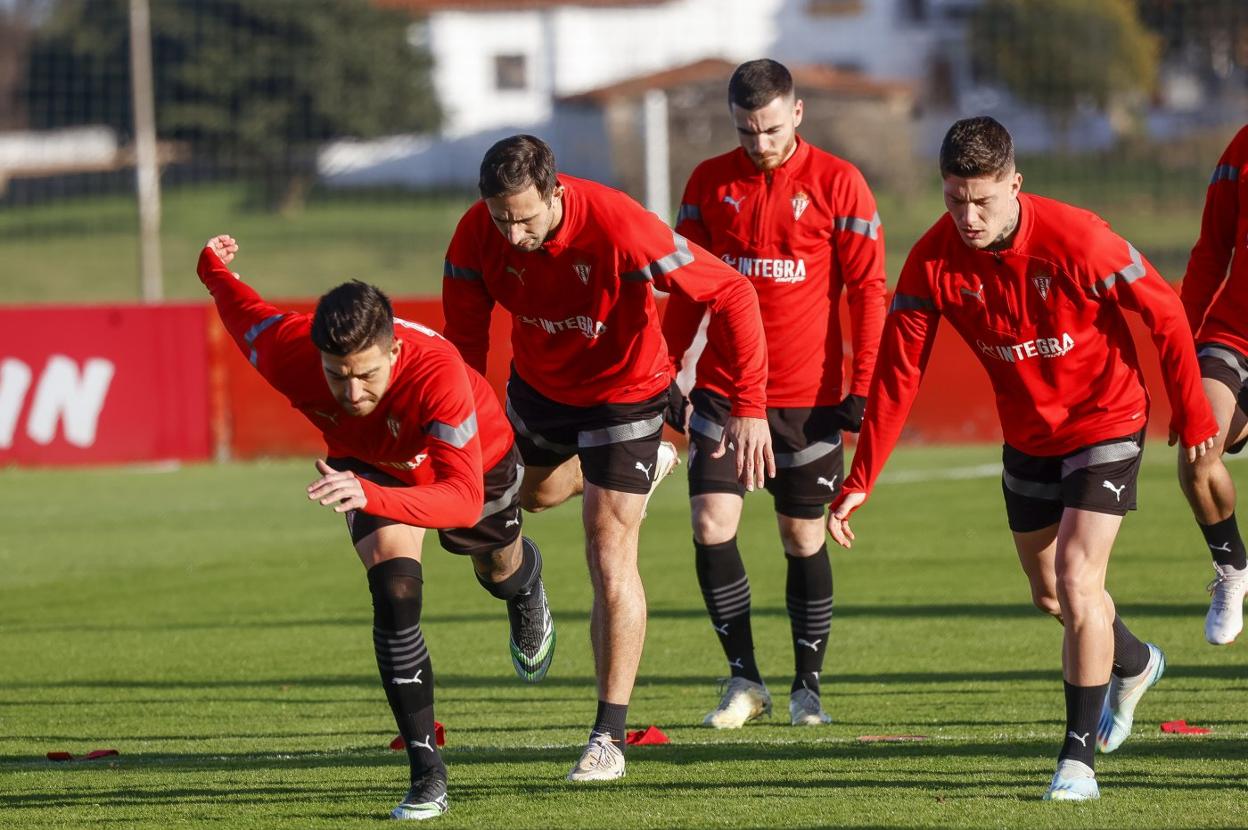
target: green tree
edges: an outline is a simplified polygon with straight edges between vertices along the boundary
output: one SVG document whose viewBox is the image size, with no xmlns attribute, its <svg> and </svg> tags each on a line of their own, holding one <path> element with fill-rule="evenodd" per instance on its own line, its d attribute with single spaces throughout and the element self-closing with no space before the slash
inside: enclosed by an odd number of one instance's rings
<svg viewBox="0 0 1248 830">
<path fill-rule="evenodd" d="M 430 85 L 430 56 L 407 42 L 410 17 L 363 0 L 151 0 L 158 125 L 161 138 L 189 142 L 197 158 L 248 177 L 267 206 L 288 210 L 300 206 L 315 175 L 315 151 L 327 140 L 433 130 L 441 117 Z M 46 126 L 108 122 L 124 135 L 130 132 L 127 0 L 62 0 L 33 51 L 31 77 L 39 80 L 28 96 L 33 122 Z"/>
<path fill-rule="evenodd" d="M 1159 40 L 1142 25 L 1133 0 L 986 0 L 972 17 L 969 34 L 970 45 L 979 75 L 999 82 L 1021 101 L 1045 109 L 1062 135 L 1066 134 L 1075 113 L 1083 105 L 1091 105 L 1118 116 L 1153 90 L 1156 82 L 1159 58 Z M 1121 117 L 1114 122 L 1122 127 Z"/>
</svg>

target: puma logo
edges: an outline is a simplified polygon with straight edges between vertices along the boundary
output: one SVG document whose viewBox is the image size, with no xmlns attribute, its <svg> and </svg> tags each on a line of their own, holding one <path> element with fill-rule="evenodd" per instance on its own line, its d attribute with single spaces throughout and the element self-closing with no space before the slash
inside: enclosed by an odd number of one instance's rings
<svg viewBox="0 0 1248 830">
<path fill-rule="evenodd" d="M 1215 546 L 1211 544 L 1209 546 L 1211 550 L 1229 553 L 1232 552 L 1230 542 L 1226 542 L 1221 546 Z"/>
<path fill-rule="evenodd" d="M 962 295 L 970 297 L 982 303 L 984 303 L 983 288 L 981 285 L 977 290 L 973 291 L 964 287 L 959 289 Z"/>
<path fill-rule="evenodd" d="M 1125 488 L 1125 484 L 1115 487 L 1110 481 L 1106 480 L 1103 483 L 1103 487 L 1114 492 L 1116 497 L 1116 501 L 1120 501 L 1120 499 L 1122 492 Z"/>
<path fill-rule="evenodd" d="M 639 461 L 635 463 L 635 469 L 636 469 L 644 473 L 648 480 L 649 480 L 651 476 L 650 468 L 652 468 L 655 464 L 648 465 L 644 465 Z"/>
<path fill-rule="evenodd" d="M 1090 732 L 1084 733 L 1082 737 L 1073 731 L 1069 731 L 1066 736 L 1078 740 L 1086 749 L 1086 741 L 1090 734 Z"/>
<path fill-rule="evenodd" d="M 742 658 L 737 658 L 735 659 L 729 659 L 729 665 L 730 667 L 743 670 L 743 662 Z"/>
<path fill-rule="evenodd" d="M 834 475 L 831 480 L 829 480 L 821 476 L 817 478 L 817 484 L 827 486 L 829 489 L 834 491 L 836 487 L 836 482 L 840 475 Z"/>
<path fill-rule="evenodd" d="M 721 626 L 712 623 L 712 627 L 721 635 L 727 636 L 728 632 L 729 624 L 725 623 Z"/>
<path fill-rule="evenodd" d="M 432 736 L 426 735 L 424 742 L 416 741 L 411 741 L 409 745 L 413 748 L 423 748 L 430 752 L 434 752 L 435 751 L 432 745 Z"/>
<path fill-rule="evenodd" d="M 813 651 L 817 651 L 819 644 L 823 642 L 822 638 L 816 640 L 812 642 L 801 638 L 796 641 L 798 645 L 808 647 Z"/>
<path fill-rule="evenodd" d="M 730 195 L 724 195 L 722 201 L 733 206 L 736 212 L 740 213 L 741 206 L 747 197 L 745 195 L 739 199 L 735 199 Z"/>
<path fill-rule="evenodd" d="M 504 525 L 504 529 L 519 525 L 521 520 L 518 512 L 515 517 L 506 521 Z"/>
<path fill-rule="evenodd" d="M 505 266 L 505 272 L 514 275 L 524 286 L 523 273 L 528 269 L 522 268 L 517 270 L 517 269 L 511 266 Z"/>
<path fill-rule="evenodd" d="M 423 670 L 417 670 L 414 676 L 410 678 L 394 677 L 391 679 L 392 685 L 413 685 L 411 684 L 423 685 L 420 676 Z"/>
</svg>

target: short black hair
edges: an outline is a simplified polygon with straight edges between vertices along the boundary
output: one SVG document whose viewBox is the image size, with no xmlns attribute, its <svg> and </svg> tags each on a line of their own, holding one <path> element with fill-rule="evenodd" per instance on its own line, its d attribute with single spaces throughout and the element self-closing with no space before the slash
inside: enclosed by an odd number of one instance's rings
<svg viewBox="0 0 1248 830">
<path fill-rule="evenodd" d="M 955 176 L 966 178 L 976 178 L 990 176 L 999 179 L 1014 168 L 1015 161 L 1013 143 L 1009 132 L 1002 124 L 987 115 L 957 121 L 950 128 L 943 139 L 939 157 L 941 177 Z"/>
<path fill-rule="evenodd" d="M 311 339 L 318 349 L 325 353 L 341 357 L 361 352 L 376 344 L 387 350 L 394 339 L 394 316 L 390 300 L 379 288 L 358 280 L 353 280 L 335 287 L 320 298 L 313 317 Z"/>
<path fill-rule="evenodd" d="M 557 172 L 553 151 L 544 141 L 532 135 L 520 134 L 498 141 L 486 153 L 480 166 L 479 185 L 480 194 L 484 198 L 513 195 L 524 191 L 530 186 L 535 186 L 543 201 L 548 203 L 557 183 Z"/>
<path fill-rule="evenodd" d="M 778 62 L 770 59 L 759 59 L 744 63 L 737 67 L 729 82 L 729 102 L 742 109 L 752 111 L 765 106 L 777 97 L 793 95 L 794 91 L 793 79 L 788 69 Z"/>
</svg>

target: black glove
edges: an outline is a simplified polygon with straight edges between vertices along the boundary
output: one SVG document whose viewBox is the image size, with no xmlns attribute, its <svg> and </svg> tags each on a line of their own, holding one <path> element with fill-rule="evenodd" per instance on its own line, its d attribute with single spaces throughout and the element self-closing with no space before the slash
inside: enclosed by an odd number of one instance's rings
<svg viewBox="0 0 1248 830">
<path fill-rule="evenodd" d="M 842 430 L 857 433 L 861 428 L 866 405 L 866 397 L 851 394 L 847 396 L 833 409 L 840 424 L 839 428 Z"/>
<path fill-rule="evenodd" d="M 687 422 L 686 414 L 688 409 L 688 400 L 681 392 L 674 380 L 669 386 L 668 395 L 668 403 L 664 413 L 664 419 L 671 427 L 682 434 L 686 432 Z"/>
</svg>

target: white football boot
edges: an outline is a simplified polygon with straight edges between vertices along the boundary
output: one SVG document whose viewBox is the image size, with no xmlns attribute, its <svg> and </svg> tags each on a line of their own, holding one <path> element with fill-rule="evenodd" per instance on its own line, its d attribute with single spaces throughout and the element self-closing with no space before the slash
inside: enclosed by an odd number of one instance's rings
<svg viewBox="0 0 1248 830">
<path fill-rule="evenodd" d="M 771 713 L 772 709 L 772 702 L 770 694 L 764 685 L 741 677 L 732 677 L 727 682 L 719 705 L 704 717 L 703 724 L 718 729 L 733 729 L 742 727 L 745 723 Z"/>
<path fill-rule="evenodd" d="M 1211 597 L 1210 607 L 1205 620 L 1205 637 L 1210 644 L 1223 645 L 1232 643 L 1243 630 L 1243 607 L 1245 594 L 1248 589 L 1248 569 L 1238 570 L 1231 566 L 1214 563 L 1215 577 L 1207 587 Z"/>
<path fill-rule="evenodd" d="M 679 454 L 674 444 L 668 441 L 661 441 L 654 466 L 654 471 L 649 490 L 643 504 L 643 518 L 646 514 L 646 509 L 652 496 L 659 485 L 675 468 L 680 462 Z"/>
<path fill-rule="evenodd" d="M 580 759 L 567 775 L 567 781 L 578 782 L 606 781 L 623 778 L 625 774 L 625 760 L 623 752 L 607 734 L 592 732 L 589 741 Z"/>
</svg>

